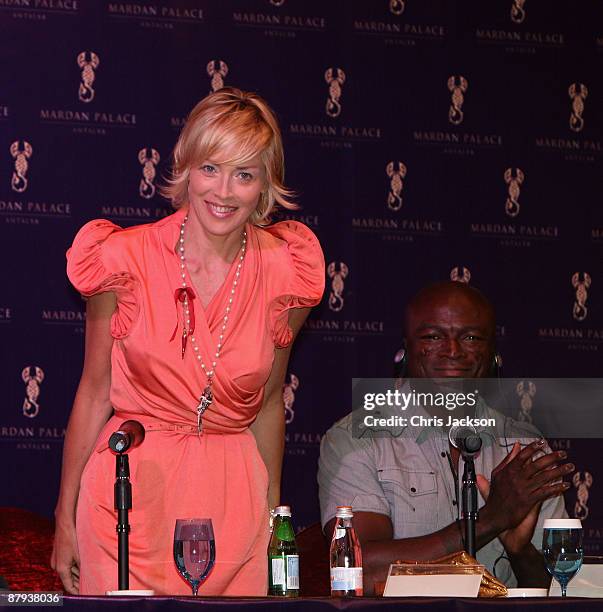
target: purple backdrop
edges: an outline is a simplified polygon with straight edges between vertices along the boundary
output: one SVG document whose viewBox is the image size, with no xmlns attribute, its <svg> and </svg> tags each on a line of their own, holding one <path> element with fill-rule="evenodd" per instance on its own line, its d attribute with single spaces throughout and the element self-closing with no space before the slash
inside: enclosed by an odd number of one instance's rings
<svg viewBox="0 0 603 612">
<path fill-rule="evenodd" d="M 1 504 L 24 507 L 50 516 L 56 499 L 63 434 L 83 357 L 84 304 L 65 278 L 65 252 L 78 228 L 88 220 L 103 216 L 123 225 L 152 222 L 170 211 L 155 191 L 186 113 L 201 97 L 224 84 L 254 90 L 266 97 L 279 114 L 286 146 L 288 183 L 297 190 L 303 210 L 288 217 L 303 220 L 319 235 L 328 265 L 326 294 L 304 328 L 286 376 L 287 442 L 283 501 L 291 502 L 298 528 L 318 519 L 315 471 L 321 433 L 349 409 L 351 376 L 387 376 L 400 341 L 401 310 L 410 295 L 426 282 L 457 276 L 482 288 L 498 307 L 498 344 L 510 377 L 600 376 L 603 334 L 602 299 L 603 209 L 601 205 L 603 98 L 603 3 L 541 0 L 379 0 L 360 2 L 304 0 L 143 0 L 124 2 L 65 0 L 0 0 L 0 58 L 0 211 L 2 278 L 0 305 L 3 407 L 0 453 L 6 469 Z M 568 510 L 573 516 L 579 496 L 591 552 L 600 552 L 603 505 L 603 485 L 597 441 L 559 440 L 555 444 L 569 449 L 581 476 L 567 496 Z M 544 410 L 535 395 L 532 410 Z"/>
</svg>

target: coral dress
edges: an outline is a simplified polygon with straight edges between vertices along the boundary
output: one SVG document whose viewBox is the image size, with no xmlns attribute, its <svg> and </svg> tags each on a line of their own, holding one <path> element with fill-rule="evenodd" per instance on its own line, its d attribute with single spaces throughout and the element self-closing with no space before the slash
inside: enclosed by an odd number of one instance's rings
<svg viewBox="0 0 603 612">
<path fill-rule="evenodd" d="M 107 448 L 108 437 L 126 419 L 140 420 L 147 432 L 144 442 L 129 453 L 134 506 L 130 514 L 130 589 L 154 589 L 157 594 L 191 594 L 191 588 L 177 572 L 173 558 L 173 533 L 176 518 L 211 518 L 214 525 L 217 563 L 198 593 L 208 595 L 266 595 L 267 578 L 268 510 L 267 500 L 268 474 L 249 427 L 262 406 L 264 387 L 271 372 L 275 348 L 286 347 L 293 339 L 288 323 L 288 309 L 317 305 L 324 290 L 324 259 L 316 236 L 305 226 L 296 222 L 281 222 L 265 229 L 247 224 L 248 243 L 213 383 L 214 400 L 203 416 L 203 434 L 198 437 L 196 407 L 207 382 L 189 344 L 182 359 L 182 304 L 175 302 L 175 290 L 181 286 L 179 259 L 175 251 L 185 210 L 181 210 L 157 223 L 123 229 L 106 220 L 90 221 L 79 231 L 68 254 L 67 276 L 83 296 L 114 290 L 118 306 L 112 318 L 111 401 L 115 412 L 101 432 L 82 475 L 76 520 L 81 565 L 80 593 L 101 594 L 117 587 L 117 520 L 114 504 L 115 458 Z M 236 258 L 224 283 L 205 310 L 197 298 L 193 302 L 196 319 L 195 335 L 206 364 L 215 351 L 237 264 Z"/>
</svg>

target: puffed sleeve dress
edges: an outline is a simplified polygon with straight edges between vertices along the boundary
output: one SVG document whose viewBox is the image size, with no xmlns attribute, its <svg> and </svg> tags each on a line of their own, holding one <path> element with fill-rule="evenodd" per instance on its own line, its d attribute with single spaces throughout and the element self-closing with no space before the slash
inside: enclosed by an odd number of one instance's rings
<svg viewBox="0 0 603 612">
<path fill-rule="evenodd" d="M 198 436 L 196 408 L 207 381 L 189 345 L 182 358 L 183 307 L 174 297 L 181 284 L 180 261 L 176 250 L 184 209 L 156 223 L 123 229 L 106 220 L 91 221 L 80 230 L 67 254 L 67 276 L 83 297 L 113 290 L 118 302 L 111 321 L 112 347 L 110 399 L 115 412 L 101 432 L 83 472 L 77 508 L 76 524 L 81 566 L 80 593 L 97 595 L 117 588 L 117 537 L 114 504 L 115 458 L 107 446 L 109 436 L 126 419 L 140 420 L 147 432 L 144 442 L 129 453 L 134 506 L 130 514 L 130 589 L 153 589 L 156 594 L 191 594 L 190 586 L 178 575 L 173 558 L 173 529 L 177 518 L 211 518 L 214 525 L 217 563 L 198 593 L 208 595 L 265 595 L 267 580 L 268 509 L 267 502 L 268 475 L 250 427 L 262 405 L 265 386 L 273 364 L 275 349 L 288 346 L 292 339 L 287 310 L 314 306 L 320 301 L 324 288 L 324 259 L 317 238 L 304 224 L 284 221 L 264 229 L 247 224 L 248 241 L 213 383 L 214 400 L 203 416 L 203 433 Z M 236 258 L 224 283 L 205 309 L 193 298 L 196 341 L 207 364 L 215 352 L 237 265 Z"/>
</svg>

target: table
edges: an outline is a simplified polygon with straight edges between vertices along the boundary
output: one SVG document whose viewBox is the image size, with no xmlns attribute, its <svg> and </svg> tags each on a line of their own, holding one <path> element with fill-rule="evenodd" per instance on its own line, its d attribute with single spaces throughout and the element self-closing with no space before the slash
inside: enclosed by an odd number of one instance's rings
<svg viewBox="0 0 603 612">
<path fill-rule="evenodd" d="M 512 610 L 520 610 L 526 612 L 536 609 L 545 612 L 554 607 L 554 612 L 572 612 L 576 610 L 583 612 L 600 612 L 603 608 L 603 601 L 598 599 L 568 598 L 564 600 L 559 598 L 493 599 L 419 598 L 280 598 L 245 597 L 233 598 L 218 597 L 214 598 L 170 597 L 82 597 L 66 596 L 64 600 L 64 609 L 85 612 L 169 612 L 186 612 L 201 609 L 205 612 L 242 612 L 250 610 L 254 612 L 333 612 L 337 610 L 353 610 L 359 612 L 444 612 L 504 612 Z"/>
</svg>

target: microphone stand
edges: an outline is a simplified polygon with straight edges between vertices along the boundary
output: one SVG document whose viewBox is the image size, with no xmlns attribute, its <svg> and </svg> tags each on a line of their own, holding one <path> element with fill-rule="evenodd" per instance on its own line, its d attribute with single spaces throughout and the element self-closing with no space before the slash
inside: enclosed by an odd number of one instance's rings
<svg viewBox="0 0 603 612">
<path fill-rule="evenodd" d="M 116 456 L 116 479 L 114 487 L 115 509 L 118 513 L 118 522 L 116 528 L 118 535 L 118 587 L 120 591 L 124 591 L 129 590 L 129 539 L 130 527 L 128 517 L 128 511 L 132 509 L 132 487 L 129 479 L 130 475 L 128 455 L 123 453 L 118 453 Z"/>
<path fill-rule="evenodd" d="M 474 453 L 463 453 L 464 462 L 464 466 L 462 488 L 462 517 L 464 522 L 465 544 L 465 551 L 475 559 L 476 551 L 476 543 L 475 526 L 478 516 L 478 508 L 477 485 L 474 460 Z"/>
</svg>

